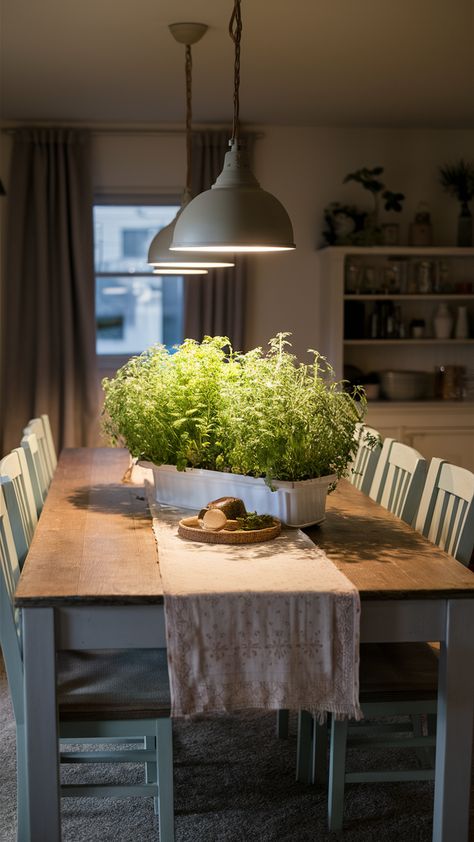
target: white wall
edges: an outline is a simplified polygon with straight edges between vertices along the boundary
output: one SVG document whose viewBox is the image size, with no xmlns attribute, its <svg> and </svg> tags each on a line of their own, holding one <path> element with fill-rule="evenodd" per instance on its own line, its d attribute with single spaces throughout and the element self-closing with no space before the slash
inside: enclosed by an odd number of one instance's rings
<svg viewBox="0 0 474 842">
<path fill-rule="evenodd" d="M 319 281 L 317 248 L 320 243 L 324 207 L 331 201 L 349 202 L 371 209 L 370 196 L 357 184 L 341 184 L 346 173 L 363 166 L 385 166 L 383 179 L 389 189 L 404 192 L 407 196 L 402 214 L 392 214 L 394 220 L 401 223 L 402 242 L 406 242 L 409 223 L 420 200 L 428 201 L 431 211 L 436 245 L 455 244 L 458 204 L 443 192 L 437 183 L 437 166 L 462 157 L 473 160 L 474 130 L 348 129 L 263 126 L 255 127 L 265 135 L 256 142 L 254 170 L 263 187 L 276 195 L 286 207 L 293 221 L 297 250 L 292 253 L 251 258 L 247 313 L 246 348 L 265 343 L 278 330 L 292 331 L 294 351 L 302 358 L 307 348 L 318 348 L 320 319 L 325 317 L 319 307 Z M 180 134 L 142 134 L 130 132 L 122 134 L 105 133 L 94 137 L 94 178 L 97 189 L 103 192 L 155 193 L 179 194 L 183 185 L 185 162 L 184 136 Z M 9 138 L 2 135 L 2 148 L 0 156 L 0 175 L 8 187 Z"/>
</svg>

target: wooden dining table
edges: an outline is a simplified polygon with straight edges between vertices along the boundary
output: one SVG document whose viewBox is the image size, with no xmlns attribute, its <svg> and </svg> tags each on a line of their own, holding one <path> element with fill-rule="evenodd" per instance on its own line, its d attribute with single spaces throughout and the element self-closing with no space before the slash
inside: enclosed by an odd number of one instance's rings
<svg viewBox="0 0 474 842">
<path fill-rule="evenodd" d="M 66 449 L 61 455 L 16 591 L 15 604 L 22 609 L 26 731 L 31 842 L 59 842 L 61 836 L 55 659 L 57 650 L 166 646 L 163 588 L 160 577 L 157 549 L 143 487 L 122 481 L 130 460 L 125 449 Z M 433 842 L 468 842 L 474 699 L 474 574 L 343 479 L 328 498 L 326 519 L 320 526 L 307 529 L 308 534 L 359 590 L 361 602 L 361 642 L 440 641 L 440 648 L 433 828 Z"/>
</svg>

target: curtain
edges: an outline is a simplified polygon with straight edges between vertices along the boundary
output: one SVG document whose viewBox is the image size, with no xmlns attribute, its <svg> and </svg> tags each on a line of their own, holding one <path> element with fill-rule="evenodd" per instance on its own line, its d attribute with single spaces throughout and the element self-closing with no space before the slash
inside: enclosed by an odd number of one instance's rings
<svg viewBox="0 0 474 842">
<path fill-rule="evenodd" d="M 184 321 L 184 334 L 186 338 L 192 338 L 201 341 L 204 335 L 217 335 L 228 336 L 235 350 L 244 350 L 244 337 L 247 265 L 246 258 L 239 257 L 234 268 L 227 269 L 209 270 L 208 276 L 185 276 L 184 295 L 185 304 Z M 222 170 L 225 153 L 229 150 L 228 142 L 231 134 L 226 130 L 192 132 L 192 192 L 194 196 L 210 188 Z M 246 141 L 250 157 L 254 136 L 250 134 L 242 134 L 242 138 Z"/>
<path fill-rule="evenodd" d="M 98 427 L 98 376 L 96 366 L 92 207 L 93 201 L 90 137 L 84 130 L 56 129 L 23 129 L 15 131 L 8 196 L 5 273 L 2 300 L 1 400 L 2 454 L 19 445 L 22 429 L 30 418 L 48 413 L 56 446 L 86 446 L 96 443 Z"/>
</svg>

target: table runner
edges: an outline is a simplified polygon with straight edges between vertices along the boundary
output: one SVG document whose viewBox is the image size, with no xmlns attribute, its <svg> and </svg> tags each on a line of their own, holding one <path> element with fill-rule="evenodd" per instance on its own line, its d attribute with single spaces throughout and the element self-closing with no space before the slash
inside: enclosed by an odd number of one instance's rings
<svg viewBox="0 0 474 842">
<path fill-rule="evenodd" d="M 299 529 L 283 529 L 279 537 L 267 543 L 243 545 L 206 544 L 187 540 L 177 535 L 178 520 L 190 512 L 162 506 L 150 499 L 164 593 L 168 656 L 173 716 L 253 708 L 309 710 L 323 720 L 328 711 L 339 718 L 360 718 L 358 691 L 360 602 L 357 589 Z"/>
</svg>

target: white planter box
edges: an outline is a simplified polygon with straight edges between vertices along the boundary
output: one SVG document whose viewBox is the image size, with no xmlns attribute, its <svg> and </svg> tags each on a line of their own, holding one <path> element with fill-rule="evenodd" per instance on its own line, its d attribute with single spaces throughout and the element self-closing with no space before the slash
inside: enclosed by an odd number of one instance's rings
<svg viewBox="0 0 474 842">
<path fill-rule="evenodd" d="M 166 465 L 157 466 L 151 463 L 139 461 L 140 466 L 152 469 L 154 478 L 156 500 L 161 503 L 197 511 L 205 506 L 209 501 L 226 496 L 233 496 L 242 499 L 248 511 L 256 511 L 260 514 L 269 514 L 279 518 L 284 524 L 294 527 L 303 527 L 323 522 L 325 515 L 325 506 L 328 487 L 338 479 L 333 475 L 296 482 L 282 481 L 274 481 L 275 492 L 270 490 L 263 479 L 228 473 L 199 469 L 188 469 L 179 472 L 174 466 Z"/>
</svg>

